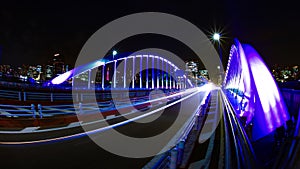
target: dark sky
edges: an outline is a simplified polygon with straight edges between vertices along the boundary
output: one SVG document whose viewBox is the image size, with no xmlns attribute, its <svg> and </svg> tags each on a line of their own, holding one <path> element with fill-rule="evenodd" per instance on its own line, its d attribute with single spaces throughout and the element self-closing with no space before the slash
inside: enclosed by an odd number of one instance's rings
<svg viewBox="0 0 300 169">
<path fill-rule="evenodd" d="M 242 42 L 252 44 L 262 56 L 265 61 L 270 65 L 277 63 L 292 64 L 300 64 L 300 58 L 298 53 L 300 36 L 298 32 L 300 29 L 300 13 L 297 5 L 291 2 L 285 1 L 275 2 L 277 1 L 235 1 L 231 0 L 225 1 L 200 1 L 202 0 L 176 2 L 172 1 L 157 2 L 151 1 L 134 0 L 127 2 L 110 0 L 108 1 L 80 1 L 76 2 L 70 1 L 59 2 L 61 1 L 39 2 L 28 1 L 21 3 L 5 2 L 1 2 L 0 9 L 0 48 L 2 48 L 2 55 L 0 59 L 0 64 L 11 64 L 15 65 L 26 64 L 43 64 L 56 53 L 63 54 L 67 63 L 74 64 L 81 48 L 89 37 L 102 26 L 109 22 L 122 16 L 138 12 L 152 11 L 170 13 L 186 19 L 194 24 L 204 31 L 209 32 L 215 29 L 222 30 L 227 39 L 223 39 L 224 58 L 228 55 L 228 51 L 233 41 L 233 37 L 237 37 Z M 132 46 L 127 48 L 123 47 L 120 52 L 126 52 L 133 49 Z M 150 43 L 149 47 L 154 47 L 156 46 Z"/>
</svg>

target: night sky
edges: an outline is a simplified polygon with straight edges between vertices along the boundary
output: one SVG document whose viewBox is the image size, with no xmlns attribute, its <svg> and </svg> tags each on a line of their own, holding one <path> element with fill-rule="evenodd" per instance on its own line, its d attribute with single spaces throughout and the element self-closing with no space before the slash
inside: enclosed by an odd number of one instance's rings
<svg viewBox="0 0 300 169">
<path fill-rule="evenodd" d="M 269 66 L 276 63 L 291 64 L 300 64 L 299 49 L 300 12 L 297 5 L 287 1 L 282 1 L 278 2 L 274 1 L 267 2 L 263 1 L 241 1 L 243 2 L 229 0 L 225 2 L 207 0 L 184 1 L 179 2 L 169 1 L 162 2 L 134 0 L 127 2 L 124 1 L 120 2 L 111 0 L 102 2 L 101 1 L 63 2 L 58 1 L 40 2 L 27 1 L 22 3 L 5 2 L 1 2 L 0 9 L 0 49 L 2 49 L 2 54 L 0 60 L 0 64 L 10 64 L 14 65 L 29 64 L 44 64 L 52 57 L 54 53 L 60 53 L 65 57 L 65 63 L 74 64 L 78 54 L 84 44 L 90 36 L 102 26 L 117 18 L 133 13 L 150 11 L 170 13 L 186 19 L 194 24 L 208 34 L 214 30 L 221 30 L 225 37 L 222 43 L 224 55 L 223 57 L 227 57 L 231 45 L 235 36 L 242 42 L 252 44 L 262 56 Z M 128 52 L 146 47 L 159 47 L 168 49 L 172 47 L 161 45 L 155 43 L 159 37 L 146 36 L 149 43 L 134 47 L 139 43 L 126 42 L 125 39 L 122 45 L 115 47 L 121 52 Z M 180 56 L 186 59 L 192 58 L 192 55 L 188 50 L 179 52 Z M 171 41 L 168 38 L 160 37 L 166 41 Z"/>
</svg>

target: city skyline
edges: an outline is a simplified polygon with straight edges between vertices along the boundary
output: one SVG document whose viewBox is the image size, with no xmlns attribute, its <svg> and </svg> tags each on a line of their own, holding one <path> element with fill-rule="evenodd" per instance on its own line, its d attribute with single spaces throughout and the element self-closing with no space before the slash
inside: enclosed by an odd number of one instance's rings
<svg viewBox="0 0 300 169">
<path fill-rule="evenodd" d="M 224 36 L 222 37 L 224 57 L 228 56 L 230 45 L 235 37 L 256 47 L 258 51 L 269 66 L 278 63 L 290 64 L 295 63 L 300 63 L 297 50 L 297 40 L 299 35 L 295 32 L 300 26 L 297 20 L 299 15 L 295 6 L 289 3 L 263 2 L 255 1 L 226 3 L 222 1 L 210 2 L 205 1 L 200 3 L 193 1 L 187 3 L 169 2 L 140 2 L 136 1 L 128 2 L 122 2 L 117 5 L 113 2 L 70 3 L 62 2 L 58 5 L 53 1 L 45 4 L 45 5 L 37 3 L 31 4 L 24 3 L 16 4 L 5 2 L 1 6 L 0 18 L 3 26 L 0 29 L 0 48 L 2 49 L 0 59 L 0 64 L 14 64 L 19 65 L 23 63 L 32 64 L 36 64 L 45 61 L 54 53 L 61 53 L 65 55 L 67 63 L 74 64 L 79 53 L 86 40 L 97 30 L 107 23 L 122 16 L 138 12 L 153 11 L 168 13 L 187 19 L 205 32 L 207 36 L 214 31 L 221 31 Z M 148 37 L 149 41 L 148 44 L 140 47 L 164 47 L 168 50 L 180 50 L 171 48 L 176 48 L 176 44 L 165 46 L 162 44 L 157 44 L 157 39 L 164 41 L 170 41 L 160 37 L 152 39 Z M 116 46 L 120 52 L 129 52 L 140 49 L 137 42 L 130 45 Z M 190 50 L 179 51 L 181 57 L 194 57 Z M 224 66 L 228 60 L 224 58 Z"/>
</svg>

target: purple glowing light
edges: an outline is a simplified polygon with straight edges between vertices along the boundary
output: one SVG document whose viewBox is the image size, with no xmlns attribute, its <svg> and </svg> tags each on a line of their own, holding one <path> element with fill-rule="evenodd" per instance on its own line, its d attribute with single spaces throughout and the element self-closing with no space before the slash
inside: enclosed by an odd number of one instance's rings
<svg viewBox="0 0 300 169">
<path fill-rule="evenodd" d="M 51 83 L 56 85 L 59 84 L 63 83 L 64 82 L 70 78 L 73 73 L 73 70 L 66 72 L 63 74 L 55 78 L 51 81 Z"/>
<path fill-rule="evenodd" d="M 241 106 L 236 108 L 237 112 L 236 112 L 239 116 L 243 116 L 247 118 L 246 124 L 253 123 L 253 131 L 252 135 L 253 141 L 263 137 L 272 132 L 278 127 L 285 124 L 289 117 L 286 106 L 275 82 L 270 72 L 262 59 L 255 49 L 249 45 L 241 44 L 237 39 L 231 49 L 228 66 L 224 80 L 224 88 L 236 91 L 234 92 L 235 101 Z"/>
<path fill-rule="evenodd" d="M 257 52 L 249 45 L 242 45 L 246 53 L 247 53 L 249 65 L 251 70 L 254 83 L 256 90 L 257 101 L 260 100 L 256 104 L 256 109 L 255 113 L 260 115 L 255 115 L 254 122 L 255 120 L 256 125 L 261 126 L 266 126 L 259 129 L 257 128 L 262 133 L 268 134 L 285 123 L 289 119 L 289 115 L 286 107 L 284 103 L 283 99 L 280 94 L 277 86 L 272 76 L 267 67 Z M 256 132 L 254 135 L 258 135 Z"/>
</svg>

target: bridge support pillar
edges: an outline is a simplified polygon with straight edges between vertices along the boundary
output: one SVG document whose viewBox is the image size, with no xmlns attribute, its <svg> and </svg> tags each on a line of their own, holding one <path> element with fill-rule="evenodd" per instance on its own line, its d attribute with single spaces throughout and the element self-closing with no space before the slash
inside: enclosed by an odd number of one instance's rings
<svg viewBox="0 0 300 169">
<path fill-rule="evenodd" d="M 146 58 L 147 58 L 146 61 L 146 88 L 147 90 L 149 86 L 148 82 L 149 84 L 149 77 L 148 79 L 149 73 L 148 67 L 149 59 L 149 55 L 147 55 Z"/>
<path fill-rule="evenodd" d="M 127 58 L 125 58 L 124 61 L 124 68 L 123 81 L 124 84 L 123 85 L 124 88 L 126 88 L 126 79 L 127 81 L 126 74 L 126 70 L 127 72 L 126 68 L 127 62 Z"/>
<path fill-rule="evenodd" d="M 88 89 L 90 89 L 91 83 L 91 70 L 88 70 Z"/>
<path fill-rule="evenodd" d="M 142 87 L 142 68 L 143 70 L 142 66 L 142 62 L 143 58 L 142 60 L 143 56 L 141 54 L 140 61 L 140 65 L 139 76 L 140 74 L 139 83 L 141 89 Z"/>
<path fill-rule="evenodd" d="M 157 64 L 157 68 L 156 72 L 157 84 L 156 88 L 157 88 L 161 87 L 159 85 L 159 71 L 160 73 L 159 66 L 159 58 L 157 57 L 156 56 L 157 60 L 156 58 Z"/>
<path fill-rule="evenodd" d="M 164 67 L 164 62 L 163 58 L 160 58 L 162 62 L 161 70 L 162 68 L 161 73 L 162 84 L 161 88 L 164 88 L 164 69 L 163 65 Z"/>
<path fill-rule="evenodd" d="M 152 89 L 154 89 L 154 56 L 152 56 L 152 67 L 151 72 L 152 70 L 151 76 L 152 80 L 151 81 L 152 85 Z"/>
<path fill-rule="evenodd" d="M 165 61 L 165 70 L 166 74 L 165 72 L 166 77 L 165 82 L 165 88 L 168 89 L 168 63 L 169 62 Z"/>
<path fill-rule="evenodd" d="M 169 88 L 172 89 L 172 78 L 171 80 L 172 76 L 171 77 L 172 74 L 172 67 L 173 66 L 169 65 Z"/>
<path fill-rule="evenodd" d="M 101 86 L 102 84 L 102 89 L 104 89 L 104 82 L 105 68 L 105 63 L 102 68 L 102 76 L 101 81 L 102 79 L 102 83 Z"/>
<path fill-rule="evenodd" d="M 113 88 L 116 88 L 116 77 L 117 69 L 116 71 L 117 60 L 114 60 L 114 68 L 113 73 L 114 71 L 113 78 Z"/>
<path fill-rule="evenodd" d="M 135 56 L 133 56 L 133 60 L 132 73 L 132 88 L 135 88 Z"/>
<path fill-rule="evenodd" d="M 173 87 L 175 90 L 176 86 L 175 82 L 176 80 L 176 69 L 174 69 L 173 76 Z M 175 79 L 174 80 L 174 78 L 175 78 Z"/>
</svg>

